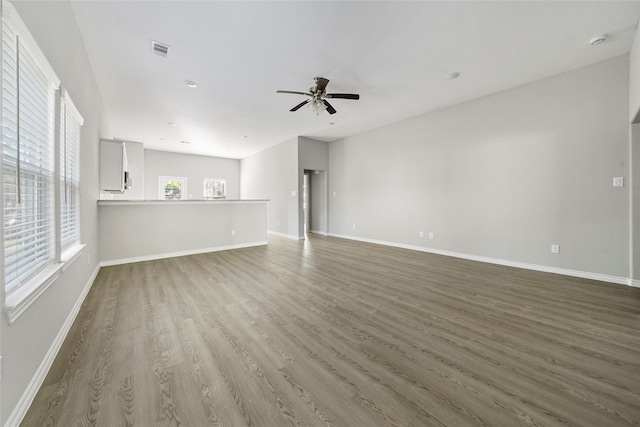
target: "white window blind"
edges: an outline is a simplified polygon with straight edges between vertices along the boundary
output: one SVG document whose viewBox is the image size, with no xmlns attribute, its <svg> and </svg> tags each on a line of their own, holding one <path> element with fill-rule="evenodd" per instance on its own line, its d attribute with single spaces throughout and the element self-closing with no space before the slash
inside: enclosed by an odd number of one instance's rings
<svg viewBox="0 0 640 427">
<path fill-rule="evenodd" d="M 59 81 L 13 8 L 3 3 L 2 66 L 2 133 L 2 174 L 4 221 L 4 278 L 6 290 L 11 291 L 54 261 L 54 251 L 55 227 L 54 204 L 55 93 Z"/>
<path fill-rule="evenodd" d="M 63 250 L 79 242 L 80 238 L 79 221 L 79 204 L 80 190 L 79 161 L 81 134 L 81 128 L 84 120 L 65 91 L 61 100 L 60 129 L 60 199 L 61 213 L 60 217 L 61 225 L 61 246 Z"/>
</svg>

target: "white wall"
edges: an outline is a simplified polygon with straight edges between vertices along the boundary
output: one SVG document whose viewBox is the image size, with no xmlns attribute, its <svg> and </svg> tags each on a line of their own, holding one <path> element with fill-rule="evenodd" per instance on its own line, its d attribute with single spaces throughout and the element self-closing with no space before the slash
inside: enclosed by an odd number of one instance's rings
<svg viewBox="0 0 640 427">
<path fill-rule="evenodd" d="M 483 257 L 491 259 L 611 276 L 616 279 L 629 277 L 629 187 L 612 188 L 612 176 L 628 176 L 628 123 L 629 65 L 628 56 L 623 56 L 514 89 L 330 143 L 330 233 L 340 235 Z M 560 254 L 551 254 L 551 244 L 560 244 Z M 425 231 L 425 238 L 419 238 L 419 231 Z M 428 239 L 428 232 L 434 232 L 434 239 Z"/>
<path fill-rule="evenodd" d="M 298 195 L 302 188 L 299 181 L 298 158 L 298 138 L 296 137 L 262 151 L 241 161 L 241 198 L 246 199 L 269 199 L 267 206 L 267 231 L 298 239 L 300 235 L 299 224 L 299 199 Z"/>
<path fill-rule="evenodd" d="M 158 176 L 174 176 L 187 177 L 187 191 L 190 199 L 203 199 L 203 193 L 204 179 L 227 179 L 227 200 L 240 199 L 240 161 L 236 159 L 230 159 L 206 156 L 167 152 L 145 149 L 144 154 L 144 198 L 149 200 L 158 198 Z"/>
<path fill-rule="evenodd" d="M 630 95 L 629 100 L 630 106 L 629 115 L 632 122 L 640 122 L 640 24 L 636 29 L 636 31 L 630 55 Z"/>
<path fill-rule="evenodd" d="M 46 358 L 54 356 L 49 351 L 59 338 L 65 338 L 59 335 L 69 317 L 80 300 L 97 267 L 97 209 L 96 202 L 99 192 L 98 180 L 100 131 L 103 127 L 101 98 L 68 1 L 52 2 L 15 2 L 14 5 L 47 58 L 84 119 L 80 146 L 81 240 L 87 245 L 77 260 L 71 264 L 53 284 L 9 327 L 3 317 L 0 334 L 2 352 L 1 409 L 0 424 L 4 425 L 19 404 L 29 404 L 20 398 L 30 392 L 35 393 L 33 376 L 46 374 L 39 369 Z"/>
</svg>

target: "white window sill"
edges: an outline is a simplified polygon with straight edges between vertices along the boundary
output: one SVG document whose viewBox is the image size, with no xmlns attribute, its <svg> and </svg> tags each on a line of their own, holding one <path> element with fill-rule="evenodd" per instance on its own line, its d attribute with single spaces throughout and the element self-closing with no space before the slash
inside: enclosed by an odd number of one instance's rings
<svg viewBox="0 0 640 427">
<path fill-rule="evenodd" d="M 86 245 L 84 244 L 77 243 L 62 252 L 61 261 L 63 265 L 62 269 L 65 270 L 77 259 Z"/>
<path fill-rule="evenodd" d="M 5 301 L 5 311 L 9 324 L 13 324 L 27 308 L 36 301 L 38 297 L 44 293 L 48 288 L 73 261 L 77 259 L 85 245 L 83 244 L 77 244 L 68 249 L 62 254 L 63 262 L 57 264 L 53 264 L 47 267 L 27 282 L 23 284 L 8 295 Z"/>
</svg>

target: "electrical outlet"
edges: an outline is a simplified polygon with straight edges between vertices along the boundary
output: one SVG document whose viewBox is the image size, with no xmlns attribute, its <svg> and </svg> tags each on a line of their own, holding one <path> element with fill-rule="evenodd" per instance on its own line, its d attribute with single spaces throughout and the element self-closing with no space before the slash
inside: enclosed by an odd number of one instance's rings
<svg viewBox="0 0 640 427">
<path fill-rule="evenodd" d="M 624 177 L 614 177 L 613 180 L 613 187 L 623 187 L 624 185 Z"/>
<path fill-rule="evenodd" d="M 434 234 L 433 232 L 429 232 L 429 239 L 434 239 Z"/>
<path fill-rule="evenodd" d="M 235 236 L 236 234 L 236 230 L 232 230 L 231 233 L 232 236 Z"/>
<path fill-rule="evenodd" d="M 353 231 L 354 230 L 356 229 L 356 225 L 354 223 L 352 226 Z"/>
<path fill-rule="evenodd" d="M 422 238 L 424 238 L 424 232 L 422 231 L 419 232 L 419 237 Z"/>
<path fill-rule="evenodd" d="M 551 252 L 555 254 L 556 254 L 560 253 L 560 249 L 559 245 L 555 244 L 554 244 L 552 245 L 551 246 Z"/>
</svg>

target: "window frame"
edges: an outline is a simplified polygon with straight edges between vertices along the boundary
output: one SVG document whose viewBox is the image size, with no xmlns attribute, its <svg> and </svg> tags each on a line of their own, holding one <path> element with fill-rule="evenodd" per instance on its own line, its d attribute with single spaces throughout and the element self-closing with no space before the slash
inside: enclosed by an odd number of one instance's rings
<svg viewBox="0 0 640 427">
<path fill-rule="evenodd" d="M 187 177 L 171 176 L 158 176 L 158 200 L 188 200 Z M 176 182 L 180 183 L 181 190 L 179 198 L 167 198 L 165 194 L 165 186 L 167 182 Z"/>
<path fill-rule="evenodd" d="M 47 243 L 50 253 L 46 258 L 46 263 L 36 268 L 27 276 L 21 277 L 15 286 L 9 286 L 6 275 L 6 248 L 0 260 L 0 275 L 2 282 L 0 293 L 5 314 L 9 323 L 13 323 L 61 274 L 80 254 L 85 245 L 81 243 L 79 226 L 80 216 L 79 210 L 76 219 L 78 230 L 76 239 L 62 251 L 61 246 L 61 170 L 60 166 L 61 108 L 63 95 L 65 105 L 70 106 L 82 125 L 83 120 L 68 95 L 61 88 L 59 79 L 13 6 L 7 2 L 2 2 L 1 43 L 0 57 L 4 62 L 12 60 L 17 68 L 23 54 L 27 55 L 26 60 L 31 61 L 35 71 L 42 74 L 46 82 L 44 94 L 34 93 L 47 99 L 46 136 L 45 147 L 50 152 L 49 167 L 46 184 L 48 190 L 45 194 L 44 209 L 34 208 L 37 215 L 42 212 L 51 241 Z M 0 232 L 4 248 L 6 231 L 5 168 L 5 149 L 9 149 L 5 142 L 6 125 L 5 118 L 5 102 L 10 102 L 7 118 L 16 113 L 16 121 L 11 123 L 19 134 L 22 128 L 20 104 L 22 100 L 19 90 L 21 79 L 22 66 L 15 73 L 15 105 L 11 104 L 11 96 L 5 101 L 5 84 L 9 85 L 9 80 L 5 81 L 4 71 L 1 80 L 3 97 L 0 103 L 2 114 L 0 121 L 3 131 L 3 150 L 0 150 L 0 163 L 3 169 L 0 188 L 0 198 L 2 205 L 0 212 Z M 20 163 L 22 135 L 15 143 L 15 155 L 11 158 L 16 164 L 16 177 L 24 166 Z M 23 196 L 16 182 L 15 197 L 19 199 Z M 12 54 L 9 59 L 5 58 L 5 44 Z M 16 52 L 14 56 L 10 43 L 16 43 Z M 37 121 L 43 118 L 37 111 L 35 116 Z M 77 206 L 80 207 L 80 194 L 78 190 Z M 83 138 L 78 135 L 78 146 Z M 35 228 L 30 228 L 25 234 L 32 232 Z M 79 175 L 79 157 L 78 157 L 77 171 Z M 8 62 L 7 67 L 13 66 Z"/>
<path fill-rule="evenodd" d="M 80 213 L 80 156 L 82 137 L 82 127 L 84 123 L 84 119 L 75 106 L 67 91 L 62 88 L 59 107 L 60 117 L 59 147 L 57 151 L 60 157 L 58 171 L 58 177 L 60 181 L 60 190 L 57 194 L 60 200 L 60 221 L 60 241 L 61 262 L 67 262 L 73 258 L 81 244 Z M 65 212 L 73 209 L 73 221 L 65 220 Z M 71 222 L 72 231 L 68 232 L 67 222 Z"/>
</svg>

